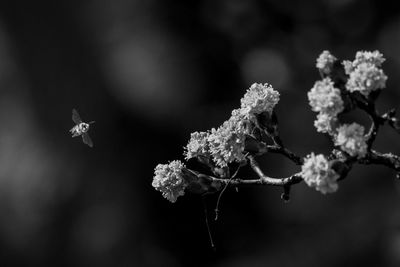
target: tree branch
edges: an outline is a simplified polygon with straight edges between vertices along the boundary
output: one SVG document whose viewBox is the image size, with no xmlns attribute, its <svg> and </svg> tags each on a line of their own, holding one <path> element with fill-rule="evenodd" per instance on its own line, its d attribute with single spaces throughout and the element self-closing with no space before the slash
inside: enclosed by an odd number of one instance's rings
<svg viewBox="0 0 400 267">
<path fill-rule="evenodd" d="M 303 159 L 290 150 L 281 146 L 277 145 L 266 145 L 260 152 L 260 154 L 263 154 L 267 152 L 280 154 L 286 157 L 292 161 L 297 165 L 302 165 L 303 163 Z"/>
<path fill-rule="evenodd" d="M 288 177 L 282 178 L 273 178 L 268 176 L 264 174 L 259 165 L 253 156 L 249 156 L 250 164 L 255 173 L 259 176 L 259 179 L 246 180 L 242 179 L 231 179 L 230 181 L 225 179 L 222 180 L 218 178 L 213 178 L 216 179 L 224 184 L 236 185 L 247 184 L 258 184 L 267 185 L 282 186 L 286 186 L 299 183 L 303 180 L 301 176 L 300 177 L 300 172 Z"/>
<path fill-rule="evenodd" d="M 274 178 L 266 176 L 261 177 L 263 178 L 257 179 L 241 179 L 237 178 L 230 180 L 213 177 L 211 176 L 209 177 L 212 181 L 219 182 L 224 185 L 229 183 L 229 186 L 250 185 L 262 185 L 283 186 L 287 186 L 299 183 L 303 180 L 299 173 L 296 173 L 291 176 L 282 178 Z"/>
<path fill-rule="evenodd" d="M 400 122 L 395 116 L 396 111 L 395 109 L 391 109 L 391 110 L 382 115 L 382 118 L 387 121 L 390 126 L 398 133 L 400 134 Z"/>
<path fill-rule="evenodd" d="M 364 164 L 374 164 L 383 165 L 397 171 L 400 171 L 400 157 L 391 153 L 385 153 L 385 154 L 372 150 L 371 151 L 371 152 L 367 154 L 367 156 L 359 161 L 359 163 Z"/>
<path fill-rule="evenodd" d="M 368 114 L 370 118 L 372 123 L 368 133 L 367 136 L 368 137 L 367 142 L 368 149 L 370 150 L 374 141 L 375 141 L 380 125 L 383 125 L 386 120 L 384 117 L 379 115 L 376 109 L 375 104 L 374 102 L 370 101 L 360 94 L 359 93 L 354 95 L 354 97 L 359 107 L 363 110 Z"/>
</svg>

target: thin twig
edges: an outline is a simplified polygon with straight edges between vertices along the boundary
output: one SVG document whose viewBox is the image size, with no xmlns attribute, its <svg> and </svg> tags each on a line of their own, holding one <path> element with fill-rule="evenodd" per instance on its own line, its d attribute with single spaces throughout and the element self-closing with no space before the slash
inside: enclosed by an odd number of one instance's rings
<svg viewBox="0 0 400 267">
<path fill-rule="evenodd" d="M 219 204 L 222 196 L 226 189 L 229 185 L 232 180 L 233 179 L 235 178 L 239 171 L 241 167 L 240 163 L 239 165 L 235 172 L 230 178 L 220 193 L 217 200 L 215 211 L 215 221 L 217 221 L 218 220 Z M 248 154 L 247 152 L 246 157 Z"/>
<path fill-rule="evenodd" d="M 209 179 L 220 183 L 223 185 L 233 186 L 252 185 L 260 185 L 283 186 L 288 186 L 293 185 L 299 183 L 303 181 L 300 171 L 288 177 L 278 178 L 270 177 L 264 174 L 254 157 L 249 156 L 251 166 L 253 170 L 259 177 L 259 179 L 242 179 L 236 178 L 228 180 L 215 177 L 209 176 Z M 376 151 L 372 149 L 365 157 L 356 161 L 361 164 L 367 164 L 365 165 L 374 164 L 383 165 L 388 167 L 400 173 L 400 156 L 395 155 L 391 153 L 384 154 Z M 352 164 L 355 162 L 347 162 L 347 164 Z"/>
<path fill-rule="evenodd" d="M 283 142 L 279 135 L 275 135 L 277 136 L 272 136 L 272 139 L 275 145 L 279 147 L 283 147 L 283 145 L 284 147 Z"/>
<path fill-rule="evenodd" d="M 286 148 L 280 148 L 282 149 L 281 154 L 284 155 L 291 160 L 297 165 L 301 165 L 303 164 L 303 160 L 302 158 L 298 156 L 294 153 Z"/>
<path fill-rule="evenodd" d="M 303 163 L 303 159 L 290 150 L 284 147 L 277 145 L 266 145 L 263 150 L 260 151 L 260 154 L 263 154 L 267 152 L 280 154 L 286 157 L 297 165 L 302 165 Z"/>
<path fill-rule="evenodd" d="M 371 106 L 372 111 L 368 113 L 371 119 L 372 123 L 368 135 L 367 143 L 368 149 L 371 149 L 372 145 L 375 140 L 379 130 L 380 126 L 381 125 L 385 122 L 384 121 L 381 116 L 379 116 L 374 106 L 374 104 L 372 108 Z"/>
<path fill-rule="evenodd" d="M 204 199 L 205 198 L 204 194 L 202 197 L 202 201 L 204 209 L 205 216 L 205 220 L 208 233 L 211 247 L 215 252 L 216 249 L 215 244 L 214 244 L 210 228 L 209 224 L 208 217 L 207 207 Z"/>
<path fill-rule="evenodd" d="M 220 183 L 225 185 L 229 182 L 229 186 L 253 185 L 263 185 L 280 186 L 291 185 L 299 183 L 303 181 L 303 177 L 302 179 L 301 174 L 300 172 L 287 177 L 281 178 L 274 178 L 265 176 L 261 179 L 239 179 L 237 178 L 230 181 L 229 180 L 213 177 L 208 177 L 212 180 Z"/>
<path fill-rule="evenodd" d="M 250 164 L 252 168 L 260 178 L 261 179 L 262 179 L 266 176 L 265 175 L 261 169 L 258 163 L 253 156 L 249 156 Z"/>
<path fill-rule="evenodd" d="M 396 111 L 395 109 L 392 109 L 390 110 L 381 116 L 382 118 L 382 119 L 386 120 L 391 127 L 398 133 L 400 133 L 400 125 L 399 120 L 395 117 Z"/>
<path fill-rule="evenodd" d="M 228 180 L 210 176 L 208 177 L 210 180 L 218 182 L 223 185 L 233 186 L 248 185 L 267 185 L 280 186 L 291 185 L 299 183 L 304 180 L 301 176 L 301 172 L 296 173 L 288 177 L 279 178 L 275 178 L 267 176 L 263 173 L 260 167 L 253 157 L 249 156 L 251 168 L 256 172 L 260 179 L 242 179 L 234 178 Z"/>
<path fill-rule="evenodd" d="M 367 156 L 359 161 L 359 163 L 368 165 L 370 164 L 374 164 L 383 165 L 397 171 L 400 171 L 400 157 L 391 153 L 387 153 L 385 154 L 378 152 L 374 150 L 371 150 L 371 152 L 367 154 Z"/>
<path fill-rule="evenodd" d="M 367 135 L 368 139 L 367 140 L 367 146 L 369 150 L 371 149 L 372 145 L 375 140 L 379 130 L 381 124 L 382 126 L 386 120 L 387 122 L 387 120 L 384 116 L 380 116 L 377 111 L 374 102 L 364 99 L 359 95 L 355 95 L 355 99 L 358 104 L 358 106 L 368 114 L 371 120 L 371 126 Z"/>
</svg>

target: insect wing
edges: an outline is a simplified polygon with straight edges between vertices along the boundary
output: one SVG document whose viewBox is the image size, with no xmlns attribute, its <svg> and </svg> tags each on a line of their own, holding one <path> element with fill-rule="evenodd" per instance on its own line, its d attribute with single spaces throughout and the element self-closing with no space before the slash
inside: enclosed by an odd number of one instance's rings
<svg viewBox="0 0 400 267">
<path fill-rule="evenodd" d="M 93 143 L 88 133 L 84 133 L 82 134 L 83 142 L 89 146 L 89 147 L 93 147 Z"/>
<path fill-rule="evenodd" d="M 76 109 L 72 109 L 72 119 L 74 122 L 74 123 L 78 124 L 82 122 L 82 119 L 81 119 L 79 114 Z"/>
</svg>

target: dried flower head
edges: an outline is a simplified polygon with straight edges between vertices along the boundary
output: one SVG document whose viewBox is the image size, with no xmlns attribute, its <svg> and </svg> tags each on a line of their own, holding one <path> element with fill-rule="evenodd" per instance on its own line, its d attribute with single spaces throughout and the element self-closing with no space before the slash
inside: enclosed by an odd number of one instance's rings
<svg viewBox="0 0 400 267">
<path fill-rule="evenodd" d="M 356 123 L 347 124 L 340 126 L 337 130 L 337 134 L 335 138 L 335 145 L 340 146 L 341 149 L 347 153 L 352 156 L 356 156 L 360 159 L 366 155 L 367 151 L 366 137 L 364 135 L 364 127 Z"/>
<path fill-rule="evenodd" d="M 280 95 L 278 91 L 274 90 L 272 86 L 267 83 L 263 84 L 254 83 L 247 91 L 244 96 L 241 100 L 241 113 L 247 118 L 251 118 L 255 115 L 260 114 L 264 112 L 272 112 L 275 106 L 279 101 Z"/>
<path fill-rule="evenodd" d="M 316 67 L 322 71 L 323 73 L 327 74 L 331 73 L 333 66 L 334 62 L 338 59 L 332 55 L 328 50 L 324 50 L 317 59 Z"/>
<path fill-rule="evenodd" d="M 308 97 L 310 106 L 311 106 L 313 111 L 319 112 L 323 112 L 332 116 L 336 116 L 339 113 L 344 109 L 343 101 L 341 97 L 340 90 L 334 87 L 333 81 L 328 77 L 316 82 L 313 87 L 308 93 Z"/>
<path fill-rule="evenodd" d="M 184 195 L 184 191 L 188 184 L 186 182 L 183 177 L 182 170 L 185 166 L 181 161 L 176 160 L 166 164 L 158 164 L 155 169 L 155 175 L 152 182 L 152 185 L 156 190 L 161 192 L 164 197 L 173 203 L 176 202 L 177 198 Z"/>
<path fill-rule="evenodd" d="M 330 163 L 323 154 L 315 155 L 313 152 L 304 159 L 304 163 L 302 166 L 302 170 L 301 174 L 306 184 L 311 187 L 315 187 L 316 190 L 324 194 L 336 192 L 338 188 L 337 180 L 340 176 L 331 168 Z"/>
</svg>

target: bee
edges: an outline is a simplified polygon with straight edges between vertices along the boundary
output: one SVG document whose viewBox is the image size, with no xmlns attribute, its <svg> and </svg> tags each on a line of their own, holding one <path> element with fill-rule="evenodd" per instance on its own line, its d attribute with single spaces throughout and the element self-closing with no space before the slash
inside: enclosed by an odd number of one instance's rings
<svg viewBox="0 0 400 267">
<path fill-rule="evenodd" d="M 86 123 L 82 121 L 79 114 L 76 109 L 72 109 L 72 119 L 75 124 L 76 124 L 70 131 L 70 132 L 73 136 L 71 137 L 82 136 L 83 142 L 84 143 L 88 145 L 89 147 L 93 147 L 93 143 L 88 133 L 91 124 L 95 123 L 95 121 L 93 121 Z"/>
</svg>

